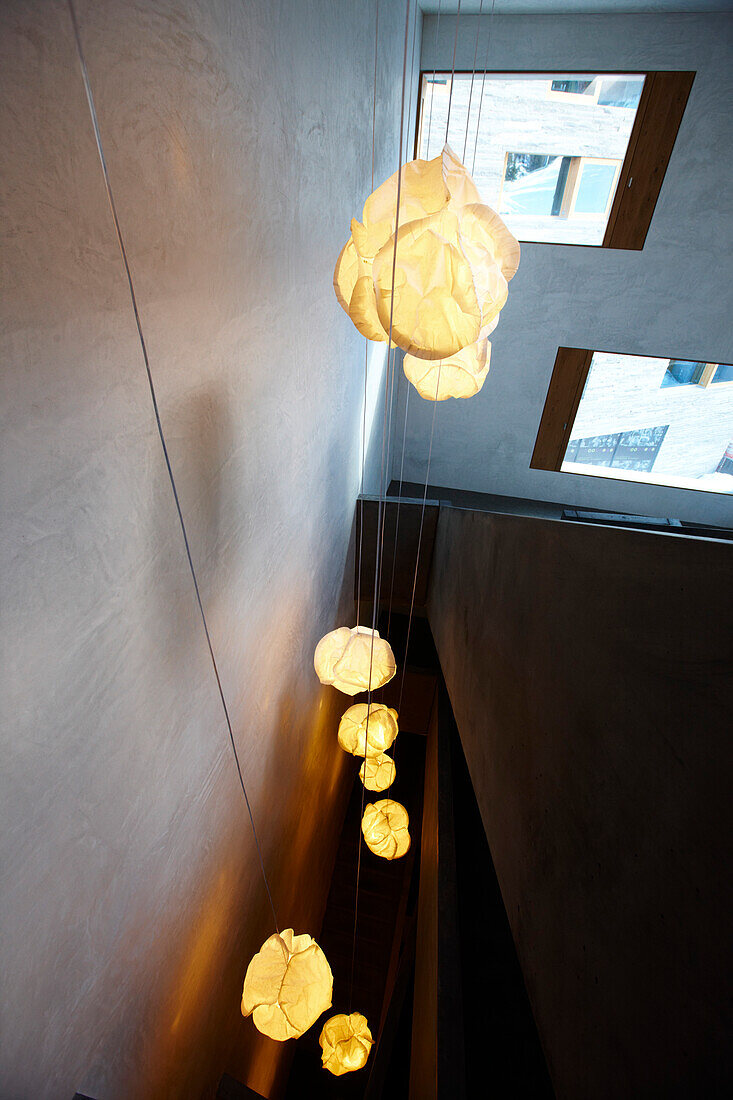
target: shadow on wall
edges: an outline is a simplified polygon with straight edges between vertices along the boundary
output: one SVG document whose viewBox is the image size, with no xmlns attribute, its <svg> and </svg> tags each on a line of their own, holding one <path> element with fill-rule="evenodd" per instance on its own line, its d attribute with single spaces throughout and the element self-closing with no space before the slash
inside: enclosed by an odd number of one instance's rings
<svg viewBox="0 0 733 1100">
<path fill-rule="evenodd" d="M 294 1044 L 278 1043 L 263 1036 L 239 1012 L 243 979 L 249 960 L 275 929 L 229 745 L 225 745 L 211 774 L 202 780 L 212 791 L 225 785 L 227 794 L 207 816 L 209 830 L 215 815 L 216 836 L 201 830 L 198 850 L 192 851 L 187 881 L 161 890 L 158 912 L 147 910 L 145 920 L 155 922 L 157 983 L 150 985 L 151 961 L 139 946 L 149 938 L 149 930 L 127 926 L 110 967 L 138 970 L 139 1020 L 125 1022 L 135 1039 L 127 1080 L 107 1078 L 108 1054 L 101 1048 L 86 1087 L 91 1096 L 123 1095 L 133 1100 L 162 1096 L 212 1096 L 222 1072 L 228 1072 L 266 1097 L 279 1097 L 286 1083 Z M 257 757 L 267 769 L 259 779 L 255 817 L 263 850 L 280 926 L 318 936 L 346 806 L 349 758 L 338 748 L 335 733 L 345 698 L 329 688 L 294 694 L 286 686 L 270 710 L 273 741 L 270 751 Z M 235 731 L 247 783 L 246 729 L 240 726 Z M 226 740 L 224 722 L 209 735 Z M 347 571 L 343 591 L 351 594 L 352 575 Z M 215 1068 L 210 1080 L 201 1080 L 203 1068 Z M 201 809 L 183 807 L 182 813 L 202 814 Z"/>
<path fill-rule="evenodd" d="M 248 961 L 275 929 L 211 669 L 202 659 L 204 639 L 168 485 L 155 478 L 158 506 L 142 510 L 151 516 L 146 545 L 170 548 L 170 568 L 150 558 L 144 567 L 157 575 L 167 573 L 167 584 L 145 584 L 156 595 L 151 604 L 150 629 L 159 635 L 161 655 L 175 680 L 185 668 L 200 670 L 202 693 L 211 692 L 214 725 L 200 731 L 200 744 L 185 743 L 191 727 L 170 730 L 172 754 L 194 755 L 202 765 L 200 792 L 183 801 L 168 824 L 163 842 L 174 850 L 183 842 L 189 850 L 186 878 L 160 880 L 135 921 L 119 918 L 123 933 L 104 969 L 135 974 L 138 1014 L 124 1023 L 132 1039 L 124 1077 L 111 1053 L 114 1034 L 100 1047 L 81 1089 L 96 1097 L 121 1096 L 134 1100 L 163 1096 L 212 1096 L 223 1071 L 270 1098 L 282 1095 L 294 1047 L 262 1037 L 240 1011 L 242 984 Z M 256 603 L 244 642 L 233 590 L 244 566 L 225 527 L 233 498 L 221 481 L 237 445 L 223 395 L 212 388 L 190 395 L 171 421 L 171 455 L 238 746 L 281 928 L 319 933 L 348 795 L 350 759 L 339 749 L 335 735 L 339 718 L 350 700 L 317 682 L 312 666 L 312 608 L 334 606 L 334 620 L 327 629 L 353 620 L 353 529 L 339 593 L 324 591 L 326 569 L 277 583 L 277 575 Z M 331 497 L 338 488 L 333 482 L 323 490 Z M 289 655 L 292 675 L 282 675 Z M 236 679 L 242 656 L 248 665 Z M 152 681 L 142 694 L 155 695 Z M 144 865 L 134 871 L 145 881 Z"/>
</svg>

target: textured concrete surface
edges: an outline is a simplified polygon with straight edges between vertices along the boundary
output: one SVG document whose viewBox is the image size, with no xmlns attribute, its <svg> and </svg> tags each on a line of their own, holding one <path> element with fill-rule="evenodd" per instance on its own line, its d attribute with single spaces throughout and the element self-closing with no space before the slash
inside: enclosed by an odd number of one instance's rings
<svg viewBox="0 0 733 1100">
<path fill-rule="evenodd" d="M 650 68 L 698 71 L 644 248 L 641 252 L 542 244 L 523 244 L 520 266 L 492 341 L 492 367 L 481 393 L 467 401 L 444 401 L 437 410 L 430 479 L 434 485 L 543 500 L 562 500 L 571 505 L 731 524 L 731 500 L 714 494 L 609 481 L 582 475 L 531 470 L 529 464 L 558 346 L 584 347 L 613 352 L 730 363 L 733 353 L 730 318 L 733 307 L 733 161 L 722 152 L 733 144 L 733 115 L 728 108 L 733 94 L 733 17 L 701 15 L 496 16 L 481 27 L 477 56 L 483 67 L 489 33 L 488 68 L 497 70 L 630 71 Z M 411 391 L 404 476 L 407 481 L 424 481 L 433 408 Z M 455 18 L 441 16 L 436 48 L 436 17 L 429 16 L 423 26 L 422 68 L 451 68 L 455 30 Z M 455 67 L 471 69 L 476 45 L 477 19 L 460 18 Z M 392 476 L 399 477 L 406 380 L 400 378 Z"/>
<path fill-rule="evenodd" d="M 733 1076 L 730 1029 L 731 811 L 730 793 L 733 668 L 730 651 L 733 562 L 729 544 L 444 508 L 439 521 L 429 601 L 429 617 L 540 1036 L 559 1100 L 636 1100 L 728 1097 Z"/>
<path fill-rule="evenodd" d="M 65 3 L 19 0 L 2 5 L 2 431 L 3 790 L 0 799 L 2 985 L 0 1095 L 17 1100 L 69 1097 L 77 1090 L 101 1100 L 208 1096 L 224 1068 L 265 1096 L 276 1094 L 291 1048 L 262 1039 L 238 1013 L 245 963 L 272 928 L 163 464 L 122 267 L 105 199 Z M 374 6 L 321 0 L 79 1 L 79 19 L 172 457 L 240 752 L 282 925 L 311 931 L 320 921 L 342 806 L 342 764 L 334 737 L 340 697 L 316 683 L 311 660 L 317 638 L 352 614 L 349 542 L 357 483 L 365 345 L 336 304 L 331 285 L 334 260 L 370 186 Z M 383 178 L 396 167 L 404 8 L 382 1 L 376 170 Z"/>
</svg>

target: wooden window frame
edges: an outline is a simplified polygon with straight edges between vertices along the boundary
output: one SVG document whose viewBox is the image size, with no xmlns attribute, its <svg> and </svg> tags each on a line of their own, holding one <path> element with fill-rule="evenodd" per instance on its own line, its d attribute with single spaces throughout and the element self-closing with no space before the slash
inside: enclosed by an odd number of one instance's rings
<svg viewBox="0 0 733 1100">
<path fill-rule="evenodd" d="M 645 78 L 625 156 L 618 177 L 604 236 L 600 245 L 565 242 L 530 242 L 533 246 L 568 247 L 598 247 L 638 251 L 643 249 L 696 73 L 692 71 L 625 70 L 624 75 L 639 75 Z M 414 156 L 419 157 L 423 94 L 426 79 L 432 76 L 432 70 L 421 70 L 415 131 Z M 556 75 L 546 70 L 515 70 L 504 69 L 486 71 L 486 77 L 519 75 L 545 77 L 551 82 Z M 587 71 L 577 72 L 562 70 L 557 76 L 582 78 L 589 75 Z M 596 70 L 595 76 L 619 75 L 617 70 Z M 554 92 L 552 96 L 569 97 L 574 93 Z M 456 70 L 456 75 L 470 75 L 471 70 Z M 593 98 L 582 93 L 577 99 Z"/>
<path fill-rule="evenodd" d="M 530 464 L 530 468 L 556 472 L 561 470 L 594 354 L 606 354 L 603 348 L 587 349 L 559 347 L 557 352 Z M 715 391 L 720 387 L 733 386 L 733 381 L 712 383 L 712 379 L 719 364 L 706 362 L 699 382 L 693 384 Z M 664 359 L 668 357 L 655 355 L 650 358 Z M 672 356 L 668 360 L 685 358 Z M 622 355 L 634 353 L 613 352 Z"/>
<path fill-rule="evenodd" d="M 583 169 L 588 164 L 606 164 L 615 166 L 615 173 L 607 202 L 603 212 L 595 214 L 583 214 L 582 217 L 587 219 L 602 220 L 607 217 L 612 206 L 619 181 L 623 161 L 613 158 L 607 158 L 592 156 L 581 156 L 572 159 L 563 202 L 560 217 L 573 218 Z M 565 213 L 565 205 L 567 201 L 567 213 Z"/>
<path fill-rule="evenodd" d="M 720 387 L 726 387 L 733 386 L 733 380 L 729 380 L 720 382 L 714 382 L 714 376 L 718 368 L 722 364 L 718 363 L 712 363 L 706 362 L 700 378 L 696 384 L 702 387 L 716 390 Z"/>
<path fill-rule="evenodd" d="M 595 350 L 559 347 L 557 353 L 548 391 L 529 468 L 551 471 L 560 471 Z"/>
</svg>

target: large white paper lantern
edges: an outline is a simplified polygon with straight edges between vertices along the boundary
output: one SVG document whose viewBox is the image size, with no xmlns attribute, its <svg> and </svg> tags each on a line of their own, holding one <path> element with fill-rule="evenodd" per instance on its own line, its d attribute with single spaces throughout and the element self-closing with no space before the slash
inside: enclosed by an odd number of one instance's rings
<svg viewBox="0 0 733 1100">
<path fill-rule="evenodd" d="M 350 707 L 342 716 L 338 730 L 338 742 L 345 751 L 357 756 L 375 756 L 382 753 L 392 745 L 399 731 L 397 711 L 379 703 L 357 703 Z"/>
<path fill-rule="evenodd" d="M 292 928 L 271 936 L 249 963 L 244 982 L 241 1010 L 245 1017 L 251 1015 L 258 1030 L 273 1039 L 281 1041 L 301 1036 L 332 1003 L 333 976 L 328 961 L 318 944 L 307 934 L 295 935 Z"/>
<path fill-rule="evenodd" d="M 399 228 L 395 233 L 398 176 L 397 172 L 366 199 L 361 222 L 352 219 L 352 234 L 338 258 L 333 281 L 337 298 L 359 331 L 371 340 L 386 341 L 392 321 L 392 341 L 413 359 L 440 360 L 446 363 L 446 382 L 441 381 L 439 399 L 470 396 L 480 388 L 487 371 L 486 337 L 495 325 L 507 296 L 507 286 L 519 264 L 519 244 L 498 215 L 482 202 L 471 177 L 447 144 L 440 156 L 428 161 L 418 159 L 402 167 Z M 419 392 L 435 400 L 435 387 L 425 382 Z M 464 352 L 461 363 L 445 362 Z M 416 373 L 416 365 L 409 363 L 409 370 Z"/>
<path fill-rule="evenodd" d="M 372 791 L 379 792 L 386 790 L 392 786 L 396 776 L 396 766 L 393 759 L 384 752 L 376 756 L 366 758 L 362 764 L 359 772 L 359 776 L 365 788 Z"/>
<path fill-rule="evenodd" d="M 338 1076 L 361 1069 L 366 1063 L 374 1041 L 366 1019 L 362 1014 L 355 1012 L 348 1014 L 338 1014 L 328 1019 L 323 1027 L 319 1040 L 322 1051 L 322 1066 L 334 1075 Z"/>
<path fill-rule="evenodd" d="M 388 642 L 380 637 L 379 633 L 366 627 L 358 626 L 352 628 L 340 627 L 323 637 L 317 645 L 314 656 L 315 670 L 321 683 L 333 686 L 351 696 L 369 690 L 375 691 L 385 685 L 396 673 L 396 664 L 392 650 Z"/>
<path fill-rule="evenodd" d="M 367 846 L 377 855 L 389 860 L 399 858 L 405 855 L 410 848 L 409 819 L 406 809 L 399 803 L 390 799 L 385 799 L 372 804 L 368 804 L 365 808 L 362 821 L 362 832 Z"/>
</svg>

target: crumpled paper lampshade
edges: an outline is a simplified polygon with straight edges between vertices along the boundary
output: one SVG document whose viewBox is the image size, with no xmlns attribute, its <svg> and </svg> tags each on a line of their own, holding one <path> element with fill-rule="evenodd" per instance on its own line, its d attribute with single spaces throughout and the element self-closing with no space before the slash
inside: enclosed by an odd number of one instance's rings
<svg viewBox="0 0 733 1100">
<path fill-rule="evenodd" d="M 378 703 L 357 703 L 350 707 L 342 716 L 338 730 L 338 743 L 346 751 L 357 756 L 377 756 L 391 746 L 399 731 L 397 711 Z"/>
<path fill-rule="evenodd" d="M 250 962 L 245 977 L 241 1009 L 245 1017 L 252 1015 L 253 1022 L 259 1031 L 273 1039 L 281 1041 L 301 1036 L 332 1003 L 333 976 L 328 961 L 318 944 L 307 934 L 295 935 L 292 929 L 286 929 L 281 933 L 271 935 Z"/>
<path fill-rule="evenodd" d="M 364 811 L 362 822 L 362 832 L 367 846 L 377 855 L 390 860 L 404 856 L 410 848 L 409 821 L 406 809 L 399 803 L 390 799 L 385 799 L 372 804 L 368 804 Z"/>
<path fill-rule="evenodd" d="M 338 1014 L 328 1019 L 322 1029 L 319 1041 L 322 1051 L 322 1066 L 336 1076 L 361 1069 L 366 1063 L 373 1043 L 373 1039 L 365 1017 L 357 1011 L 348 1015 Z"/>
<path fill-rule="evenodd" d="M 358 626 L 352 628 L 340 627 L 323 637 L 317 645 L 314 656 L 315 670 L 321 683 L 333 686 L 351 696 L 363 691 L 376 690 L 385 685 L 396 673 L 396 664 L 392 650 L 388 642 L 380 637 L 379 633 L 366 627 Z M 371 662 L 371 683 L 370 678 L 370 658 Z"/>
<path fill-rule="evenodd" d="M 396 774 L 396 766 L 392 758 L 384 753 L 380 753 L 376 756 L 370 756 L 365 759 L 359 771 L 359 776 L 365 788 L 372 791 L 378 792 L 386 790 L 393 784 Z"/>
<path fill-rule="evenodd" d="M 487 338 L 483 337 L 454 355 L 440 360 L 425 360 L 409 354 L 404 356 L 403 369 L 408 381 L 414 385 L 422 398 L 441 401 L 450 398 L 467 398 L 476 394 L 482 387 L 489 372 L 491 345 Z M 492 332 L 498 322 L 497 317 L 484 331 Z"/>
<path fill-rule="evenodd" d="M 487 366 L 484 344 L 507 298 L 507 286 L 519 264 L 519 244 L 498 215 L 482 202 L 475 183 L 447 144 L 440 156 L 429 161 L 415 160 L 402 167 L 399 228 L 395 235 L 398 172 L 368 196 L 360 222 L 352 219 L 352 234 L 337 260 L 333 281 L 337 299 L 362 335 L 374 341 L 387 341 L 392 317 L 392 342 L 416 359 L 446 361 L 465 351 L 461 364 L 449 363 L 446 382 L 441 381 L 439 400 L 452 396 L 469 396 L 481 387 Z M 435 386 L 425 385 L 423 396 L 435 398 Z M 475 382 L 466 379 L 467 367 Z"/>
</svg>

